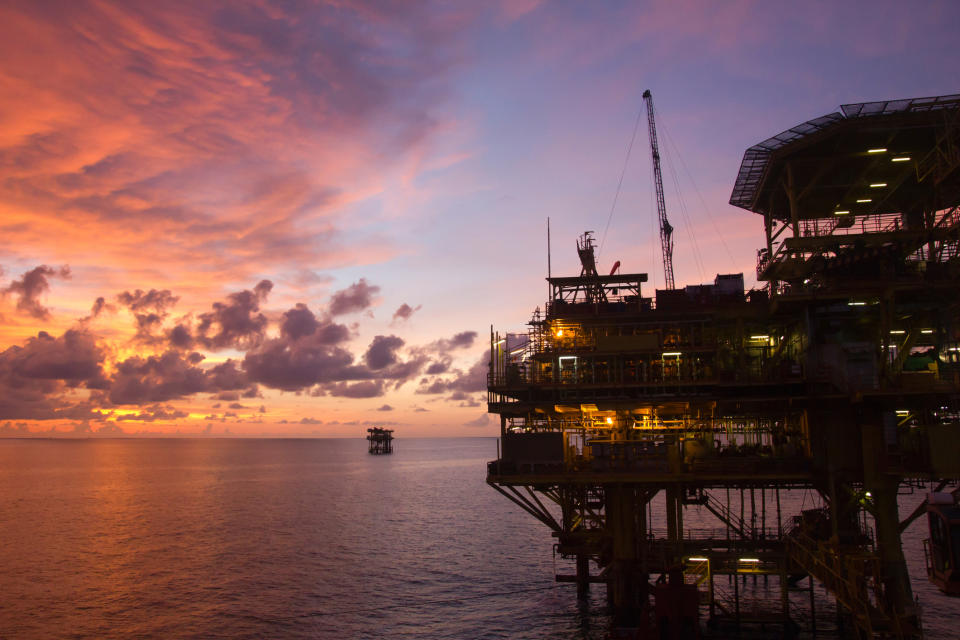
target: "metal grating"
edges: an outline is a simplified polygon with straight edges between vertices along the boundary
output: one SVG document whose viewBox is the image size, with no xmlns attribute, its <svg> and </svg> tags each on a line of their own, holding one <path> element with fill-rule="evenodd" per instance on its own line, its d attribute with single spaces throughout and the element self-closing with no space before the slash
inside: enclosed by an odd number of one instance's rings
<svg viewBox="0 0 960 640">
<path fill-rule="evenodd" d="M 746 150 L 730 199 L 730 204 L 753 212 L 758 189 L 763 180 L 771 153 L 808 136 L 828 128 L 845 119 L 947 109 L 957 109 L 960 105 L 960 94 L 942 96 L 861 103 L 842 105 L 839 112 L 834 112 L 811 120 L 791 128 L 751 147 Z"/>
<path fill-rule="evenodd" d="M 791 128 L 751 147 L 746 151 L 731 195 L 730 204 L 750 210 L 752 206 L 756 191 L 763 178 L 771 152 L 828 127 L 834 123 L 843 119 L 843 115 L 838 112 L 834 112 L 811 120 Z"/>
</svg>

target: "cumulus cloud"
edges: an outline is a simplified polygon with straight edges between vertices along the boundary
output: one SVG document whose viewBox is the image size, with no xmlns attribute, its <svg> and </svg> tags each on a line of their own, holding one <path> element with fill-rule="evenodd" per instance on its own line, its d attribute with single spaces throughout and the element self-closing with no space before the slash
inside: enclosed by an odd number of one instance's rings
<svg viewBox="0 0 960 640">
<path fill-rule="evenodd" d="M 384 382 L 381 380 L 368 380 L 354 383 L 340 382 L 329 385 L 325 387 L 326 392 L 333 396 L 337 396 L 353 398 L 368 398 L 381 396 L 384 392 Z"/>
<path fill-rule="evenodd" d="M 393 335 L 389 336 L 377 335 L 368 348 L 364 356 L 365 363 L 373 370 L 380 370 L 398 362 L 397 350 L 405 344 L 401 338 Z"/>
<path fill-rule="evenodd" d="M 147 357 L 133 356 L 117 364 L 115 373 L 110 382 L 108 397 L 110 402 L 120 405 L 154 403 L 163 402 L 203 392 L 240 389 L 249 384 L 246 376 L 238 372 L 232 360 L 208 370 L 199 367 L 177 350 L 169 350 L 162 354 Z"/>
<path fill-rule="evenodd" d="M 162 339 L 155 336 L 155 331 L 159 329 L 168 315 L 169 311 L 178 301 L 179 297 L 173 295 L 171 291 L 166 289 L 162 290 L 152 289 L 146 292 L 138 289 L 133 292 L 125 291 L 117 296 L 117 302 L 128 308 L 133 314 L 136 321 L 137 329 L 135 340 L 141 342 L 155 342 Z M 95 303 L 93 316 L 98 315 L 102 307 L 99 311 Z"/>
<path fill-rule="evenodd" d="M 40 297 L 50 290 L 49 277 L 70 278 L 70 270 L 68 266 L 63 266 L 57 269 L 44 265 L 40 265 L 22 275 L 20 279 L 12 281 L 8 286 L 0 291 L 5 296 L 14 294 L 17 298 L 16 309 L 39 320 L 48 320 L 51 312 L 40 302 Z"/>
<path fill-rule="evenodd" d="M 257 345 L 262 341 L 267 323 L 267 317 L 260 312 L 260 305 L 274 286 L 270 280 L 262 280 L 251 290 L 240 291 L 229 295 L 226 302 L 214 302 L 212 311 L 200 314 L 197 329 L 198 340 L 208 349 L 234 348 L 244 350 Z"/>
<path fill-rule="evenodd" d="M 422 379 L 416 393 L 427 394 L 439 394 L 447 392 L 477 392 L 485 390 L 490 356 L 488 349 L 467 371 L 457 371 L 454 377 L 446 379 L 438 378 L 431 380 L 427 378 Z M 455 400 L 463 398 L 457 397 L 449 399 Z"/>
<path fill-rule="evenodd" d="M 394 313 L 392 317 L 392 322 L 395 323 L 399 321 L 406 321 L 417 311 L 421 309 L 422 305 L 419 305 L 415 308 L 404 302 Z"/>
<path fill-rule="evenodd" d="M 383 404 L 383 405 L 377 408 L 376 410 L 382 412 L 393 411 L 394 407 L 388 404 Z"/>
<path fill-rule="evenodd" d="M 449 338 L 439 339 L 428 345 L 428 349 L 443 354 L 454 350 L 470 348 L 473 345 L 477 337 L 477 332 L 473 331 L 464 331 L 456 334 Z"/>
<path fill-rule="evenodd" d="M 362 277 L 359 281 L 342 290 L 335 292 L 331 297 L 329 308 L 329 313 L 334 316 L 352 313 L 365 310 L 372 305 L 374 296 L 379 292 L 380 288 L 375 285 L 370 285 Z"/>
<path fill-rule="evenodd" d="M 85 388 L 96 391 L 107 386 L 102 367 L 105 357 L 104 352 L 90 333 L 80 329 L 73 329 L 56 338 L 43 331 L 26 341 L 22 346 L 12 346 L 0 353 L 0 419 L 86 419 L 95 417 L 95 404 L 87 400 L 79 401 L 68 393 L 72 389 Z"/>
</svg>

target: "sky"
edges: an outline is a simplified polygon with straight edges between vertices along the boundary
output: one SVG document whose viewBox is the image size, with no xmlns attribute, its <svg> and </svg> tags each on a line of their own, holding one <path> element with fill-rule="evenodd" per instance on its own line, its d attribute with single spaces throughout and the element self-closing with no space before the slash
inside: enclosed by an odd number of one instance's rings
<svg viewBox="0 0 960 640">
<path fill-rule="evenodd" d="M 761 218 L 727 204 L 743 151 L 761 140 L 848 103 L 960 93 L 960 72 L 955 43 L 960 4 L 951 0 L 824 2 L 671 0 L 648 2 L 381 2 L 24 0 L 0 5 L 0 435 L 359 436 L 372 425 L 394 428 L 398 436 L 477 436 L 498 434 L 498 422 L 486 413 L 486 362 L 490 331 L 520 331 L 546 296 L 546 221 L 550 217 L 553 274 L 577 275 L 576 236 L 595 230 L 601 271 L 619 259 L 622 271 L 650 273 L 646 291 L 664 287 L 642 91 L 653 91 L 678 285 L 711 282 L 717 273 L 742 272 L 753 287 L 756 250 L 763 242 Z"/>
</svg>

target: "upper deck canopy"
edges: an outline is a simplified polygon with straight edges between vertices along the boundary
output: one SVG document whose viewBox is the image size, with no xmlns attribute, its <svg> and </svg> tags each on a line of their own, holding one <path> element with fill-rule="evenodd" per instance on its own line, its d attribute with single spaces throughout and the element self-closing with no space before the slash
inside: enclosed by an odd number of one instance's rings
<svg viewBox="0 0 960 640">
<path fill-rule="evenodd" d="M 839 209 L 854 215 L 902 212 L 921 206 L 929 211 L 943 209 L 960 204 L 960 94 L 945 96 L 843 105 L 842 110 L 799 124 L 746 150 L 730 200 L 733 205 L 785 221 L 791 218 L 791 195 L 797 219 L 832 218 Z"/>
</svg>

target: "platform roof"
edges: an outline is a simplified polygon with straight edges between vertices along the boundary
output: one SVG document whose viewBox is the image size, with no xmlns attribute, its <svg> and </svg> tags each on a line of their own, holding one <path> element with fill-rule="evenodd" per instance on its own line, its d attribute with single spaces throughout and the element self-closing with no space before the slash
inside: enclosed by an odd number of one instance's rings
<svg viewBox="0 0 960 640">
<path fill-rule="evenodd" d="M 634 285 L 638 283 L 647 282 L 649 276 L 645 273 L 634 273 L 630 274 L 621 274 L 589 276 L 553 277 L 546 278 L 551 285 L 564 287 L 575 286 L 581 286 L 587 284 L 615 285 L 623 285 L 625 286 Z"/>
<path fill-rule="evenodd" d="M 919 205 L 941 209 L 960 204 L 960 177 L 955 160 L 951 176 L 936 175 L 938 186 L 934 188 L 934 179 L 924 175 L 939 156 L 942 169 L 943 157 L 934 149 L 939 145 L 943 151 L 944 141 L 956 143 L 960 133 L 960 94 L 941 96 L 842 105 L 838 111 L 802 123 L 746 149 L 730 200 L 731 204 L 761 214 L 772 212 L 775 219 L 788 220 L 790 210 L 786 192 L 781 185 L 792 181 L 799 217 L 805 219 L 833 217 L 835 211 L 849 211 L 851 215 L 901 212 Z"/>
</svg>

